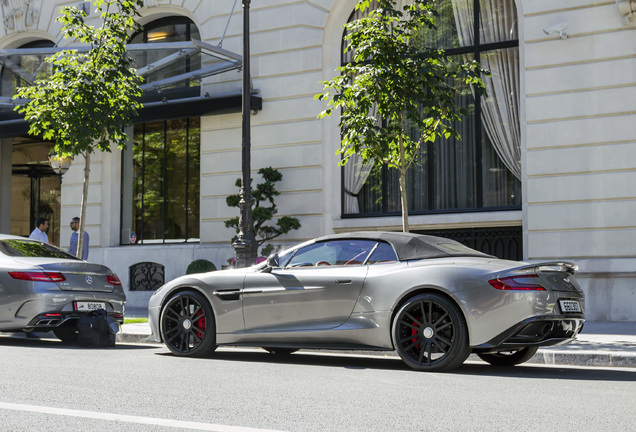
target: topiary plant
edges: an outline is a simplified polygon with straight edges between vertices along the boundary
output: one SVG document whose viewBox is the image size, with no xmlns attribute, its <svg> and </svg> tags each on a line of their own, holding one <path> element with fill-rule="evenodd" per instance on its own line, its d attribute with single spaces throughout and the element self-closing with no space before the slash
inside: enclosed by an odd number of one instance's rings
<svg viewBox="0 0 636 432">
<path fill-rule="evenodd" d="M 297 230 L 301 228 L 301 224 L 298 218 L 288 216 L 284 216 L 277 219 L 275 224 L 265 225 L 278 213 L 278 209 L 275 203 L 275 199 L 280 193 L 276 188 L 276 184 L 282 180 L 283 176 L 277 169 L 270 167 L 258 169 L 258 172 L 264 181 L 258 184 L 252 191 L 253 205 L 253 215 L 254 225 L 253 230 L 256 241 L 254 253 L 266 242 L 293 230 Z M 239 194 L 227 196 L 226 201 L 228 206 L 238 208 L 241 197 Z M 234 228 L 237 234 L 239 231 L 239 217 L 235 217 L 225 222 L 225 226 L 229 228 Z M 274 250 L 273 245 L 268 245 L 263 248 L 262 256 L 266 256 Z M 235 185 L 240 188 L 242 184 L 241 179 L 237 179 Z M 231 241 L 234 243 L 238 237 L 234 236 Z"/>
<path fill-rule="evenodd" d="M 187 267 L 186 274 L 190 274 L 203 273 L 211 271 L 215 271 L 217 270 L 214 264 L 208 260 L 202 259 L 198 259 L 194 261 Z"/>
</svg>

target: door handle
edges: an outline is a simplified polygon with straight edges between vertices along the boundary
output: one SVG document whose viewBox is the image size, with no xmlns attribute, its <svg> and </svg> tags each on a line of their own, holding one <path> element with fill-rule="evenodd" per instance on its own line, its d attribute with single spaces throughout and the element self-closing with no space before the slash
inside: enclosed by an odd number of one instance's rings
<svg viewBox="0 0 636 432">
<path fill-rule="evenodd" d="M 351 284 L 352 282 L 352 280 L 336 280 L 335 283 L 338 284 Z"/>
</svg>

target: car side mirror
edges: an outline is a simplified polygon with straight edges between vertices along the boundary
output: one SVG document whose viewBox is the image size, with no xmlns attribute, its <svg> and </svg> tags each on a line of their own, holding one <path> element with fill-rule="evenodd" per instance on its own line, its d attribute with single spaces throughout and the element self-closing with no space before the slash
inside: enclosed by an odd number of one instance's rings
<svg viewBox="0 0 636 432">
<path fill-rule="evenodd" d="M 268 256 L 266 261 L 267 265 L 262 271 L 263 272 L 267 273 L 271 273 L 272 269 L 275 268 L 279 267 L 279 259 L 278 254 L 275 253 Z"/>
<path fill-rule="evenodd" d="M 267 261 L 267 263 L 268 267 L 272 268 L 275 267 L 279 267 L 279 257 L 277 253 L 275 253 L 268 256 Z"/>
</svg>

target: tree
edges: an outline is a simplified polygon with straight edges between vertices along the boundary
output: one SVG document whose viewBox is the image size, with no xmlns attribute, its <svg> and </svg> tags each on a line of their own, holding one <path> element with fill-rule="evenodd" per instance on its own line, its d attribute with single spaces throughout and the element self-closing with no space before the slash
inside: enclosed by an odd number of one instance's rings
<svg viewBox="0 0 636 432">
<path fill-rule="evenodd" d="M 301 226 L 300 221 L 295 217 L 284 216 L 278 219 L 275 226 L 265 224 L 272 219 L 278 213 L 278 209 L 273 198 L 281 194 L 276 188 L 275 183 L 280 182 L 283 176 L 279 171 L 271 167 L 260 168 L 258 172 L 261 175 L 264 181 L 256 186 L 252 193 L 253 212 L 254 226 L 253 230 L 256 241 L 254 245 L 254 255 L 265 242 L 287 233 L 292 230 L 298 230 Z M 229 195 L 226 199 L 227 206 L 239 208 L 240 195 Z M 239 218 L 236 217 L 224 222 L 226 227 L 235 229 L 238 234 L 239 230 Z M 263 255 L 267 255 L 274 249 L 270 244 L 263 249 Z M 235 185 L 240 188 L 242 184 L 241 179 L 237 179 Z M 265 202 L 269 202 L 269 207 L 264 206 Z M 237 239 L 234 236 L 232 243 Z"/>
<path fill-rule="evenodd" d="M 479 75 L 485 73 L 476 62 L 461 63 L 452 59 L 441 50 L 422 46 L 421 33 L 434 30 L 437 14 L 429 0 L 414 0 L 398 11 L 395 0 L 377 0 L 377 9 L 368 11 L 368 16 L 346 24 L 346 51 L 352 53 L 352 61 L 337 69 L 341 74 L 323 83 L 324 93 L 316 95 L 316 99 L 327 102 L 327 109 L 320 114 L 321 118 L 331 115 L 334 109 L 340 108 L 341 145 L 338 151 L 342 156 L 341 165 L 345 165 L 353 154 L 359 155 L 363 162 L 383 163 L 399 172 L 403 231 L 408 232 L 408 203 L 406 187 L 406 172 L 417 159 L 420 149 L 425 142 L 433 142 L 442 136 L 460 138 L 451 125 L 469 112 L 455 102 L 463 86 L 470 85 L 474 91 L 482 93 L 485 89 Z M 371 0 L 362 0 L 356 6 L 356 10 L 363 12 L 370 8 Z"/>
<path fill-rule="evenodd" d="M 126 55 L 126 44 L 130 33 L 139 27 L 134 20 L 143 4 L 142 0 L 93 0 L 101 20 L 101 27 L 95 28 L 86 24 L 86 13 L 75 7 L 63 7 L 57 21 L 61 23 L 64 38 L 88 45 L 88 51 L 73 49 L 63 50 L 46 58 L 52 69 L 51 76 L 35 81 L 33 86 L 18 88 L 14 97 L 30 100 L 24 105 L 15 108 L 22 113 L 29 124 L 29 133 L 55 142 L 54 150 L 60 157 L 82 155 L 85 160 L 84 177 L 77 256 L 81 257 L 84 239 L 84 231 L 90 169 L 90 154 L 97 150 L 110 152 L 112 143 L 120 149 L 125 149 L 128 138 L 124 131 L 142 105 L 137 100 L 142 94 L 140 87 L 141 80 L 134 67 L 134 60 Z"/>
</svg>

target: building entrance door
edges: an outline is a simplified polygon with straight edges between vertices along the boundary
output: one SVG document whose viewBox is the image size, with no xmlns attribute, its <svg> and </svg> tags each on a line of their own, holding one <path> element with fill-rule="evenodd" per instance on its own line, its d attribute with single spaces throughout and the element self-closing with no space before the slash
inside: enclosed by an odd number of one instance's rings
<svg viewBox="0 0 636 432">
<path fill-rule="evenodd" d="M 36 220 L 40 217 L 46 217 L 49 221 L 49 228 L 47 233 L 50 243 L 60 246 L 61 183 L 60 178 L 50 167 L 48 161 L 48 154 L 53 146 L 51 142 L 36 141 L 24 138 L 14 138 L 12 154 L 11 212 L 11 234 L 24 236 L 28 236 L 35 227 Z"/>
</svg>

